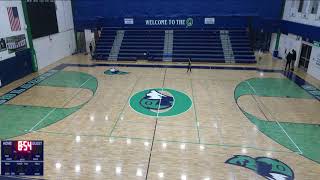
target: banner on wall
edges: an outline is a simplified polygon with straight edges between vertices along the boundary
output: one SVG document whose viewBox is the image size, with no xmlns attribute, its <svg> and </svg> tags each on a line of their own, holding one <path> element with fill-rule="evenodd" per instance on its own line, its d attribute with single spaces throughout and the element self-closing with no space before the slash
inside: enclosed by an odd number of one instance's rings
<svg viewBox="0 0 320 180">
<path fill-rule="evenodd" d="M 20 31 L 21 29 L 20 21 L 19 16 L 18 10 L 17 7 L 7 7 L 7 11 L 8 15 L 11 28 L 12 31 Z"/>
<path fill-rule="evenodd" d="M 8 50 L 7 49 L 6 42 L 5 38 L 0 38 L 0 52 Z"/>
<path fill-rule="evenodd" d="M 193 26 L 193 18 L 188 18 L 186 19 L 149 19 L 145 20 L 145 25 L 150 26 L 184 26 L 189 27 Z"/>
<path fill-rule="evenodd" d="M 6 38 L 6 42 L 8 51 L 9 53 L 13 53 L 19 51 L 20 51 L 27 48 L 27 44 L 25 35 L 23 33 L 22 35 L 14 36 L 13 36 Z"/>
</svg>

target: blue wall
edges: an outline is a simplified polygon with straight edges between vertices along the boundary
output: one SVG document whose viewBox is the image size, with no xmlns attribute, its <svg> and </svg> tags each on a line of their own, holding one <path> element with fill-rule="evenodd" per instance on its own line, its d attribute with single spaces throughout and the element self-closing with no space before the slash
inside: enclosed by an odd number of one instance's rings
<svg viewBox="0 0 320 180">
<path fill-rule="evenodd" d="M 17 52 L 15 57 L 9 58 L 0 62 L 0 79 L 2 82 L 2 86 L 6 85 L 10 83 L 31 73 L 32 73 L 32 62 L 30 49 L 25 49 L 25 50 Z"/>
<path fill-rule="evenodd" d="M 241 17 L 252 16 L 273 19 L 279 19 L 281 11 L 281 0 L 112 0 L 75 0 L 73 3 L 74 20 L 76 29 L 81 29 L 84 27 L 95 26 L 95 22 L 98 16 L 105 18 L 105 22 L 109 22 L 107 26 L 117 26 L 122 25 L 123 17 L 132 17 L 139 21 L 139 20 L 147 17 L 152 18 L 186 17 L 206 17 L 215 16 L 213 17 L 221 16 L 243 16 Z"/>
<path fill-rule="evenodd" d="M 305 39 L 304 40 L 311 42 L 314 41 L 320 41 L 320 28 L 318 27 L 303 24 L 287 21 L 282 21 L 281 24 L 280 29 L 281 27 L 281 32 L 285 34 L 289 33 L 301 36 Z M 308 38 L 309 40 L 306 39 Z"/>
</svg>

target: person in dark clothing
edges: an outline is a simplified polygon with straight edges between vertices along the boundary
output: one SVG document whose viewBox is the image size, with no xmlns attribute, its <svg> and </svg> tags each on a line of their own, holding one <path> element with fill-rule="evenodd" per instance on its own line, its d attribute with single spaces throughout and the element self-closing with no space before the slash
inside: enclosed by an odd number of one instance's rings
<svg viewBox="0 0 320 180">
<path fill-rule="evenodd" d="M 286 56 L 286 61 L 285 72 L 287 70 L 287 66 L 289 71 L 290 69 L 292 57 L 292 53 L 290 51 Z"/>
<path fill-rule="evenodd" d="M 188 65 L 187 72 L 191 72 L 191 66 L 192 68 L 191 63 L 191 58 L 188 58 Z"/>
<path fill-rule="evenodd" d="M 5 38 L 1 38 L 0 43 L 0 51 L 6 49 L 6 43 L 4 39 Z"/>
<path fill-rule="evenodd" d="M 89 45 L 89 47 L 91 58 L 93 55 L 93 47 L 91 42 Z"/>
<path fill-rule="evenodd" d="M 148 60 L 150 60 L 150 54 L 149 49 L 146 53 L 145 59 Z"/>
<path fill-rule="evenodd" d="M 291 71 L 294 71 L 294 66 L 296 59 L 296 55 L 297 57 L 296 52 L 293 48 L 292 53 L 291 57 L 292 55 L 291 60 Z"/>
</svg>

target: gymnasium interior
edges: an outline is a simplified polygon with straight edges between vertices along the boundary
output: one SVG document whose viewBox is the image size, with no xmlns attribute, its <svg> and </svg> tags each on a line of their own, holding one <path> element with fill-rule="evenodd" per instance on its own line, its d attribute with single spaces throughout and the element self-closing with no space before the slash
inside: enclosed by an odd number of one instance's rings
<svg viewBox="0 0 320 180">
<path fill-rule="evenodd" d="M 318 180 L 320 172 L 320 0 L 147 0 L 0 0 L 0 141 L 1 171 L 0 180 L 67 179 L 99 180 L 113 179 L 135 180 L 286 180 Z"/>
</svg>

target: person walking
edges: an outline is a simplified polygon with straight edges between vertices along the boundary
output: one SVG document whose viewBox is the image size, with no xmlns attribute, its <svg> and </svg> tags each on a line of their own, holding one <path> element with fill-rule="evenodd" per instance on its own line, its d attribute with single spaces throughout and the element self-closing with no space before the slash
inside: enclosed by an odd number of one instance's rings
<svg viewBox="0 0 320 180">
<path fill-rule="evenodd" d="M 289 71 L 290 69 L 291 62 L 292 58 L 292 55 L 290 51 L 286 56 L 286 61 L 285 72 L 287 70 L 287 66 Z"/>
<path fill-rule="evenodd" d="M 296 58 L 297 54 L 296 56 L 296 52 L 293 48 L 292 52 L 291 63 L 291 71 L 294 71 L 294 69 Z"/>
<path fill-rule="evenodd" d="M 190 72 L 191 74 L 191 66 L 192 68 L 191 63 L 191 58 L 188 58 L 188 62 L 187 73 Z"/>
</svg>

